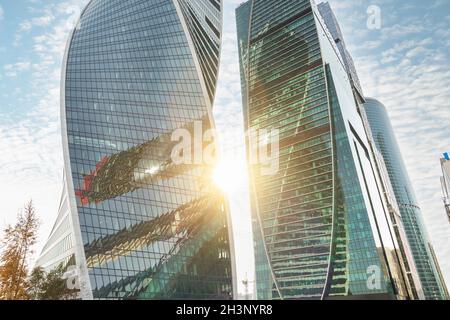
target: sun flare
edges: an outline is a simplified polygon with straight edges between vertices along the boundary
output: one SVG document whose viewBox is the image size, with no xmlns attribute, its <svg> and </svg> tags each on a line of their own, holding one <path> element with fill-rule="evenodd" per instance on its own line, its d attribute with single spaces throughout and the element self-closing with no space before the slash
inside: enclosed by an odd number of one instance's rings
<svg viewBox="0 0 450 320">
<path fill-rule="evenodd" d="M 213 173 L 213 180 L 216 185 L 222 190 L 228 194 L 232 194 L 240 191 L 247 186 L 247 173 L 246 164 L 244 159 L 227 157 L 219 162 L 216 166 Z"/>
</svg>

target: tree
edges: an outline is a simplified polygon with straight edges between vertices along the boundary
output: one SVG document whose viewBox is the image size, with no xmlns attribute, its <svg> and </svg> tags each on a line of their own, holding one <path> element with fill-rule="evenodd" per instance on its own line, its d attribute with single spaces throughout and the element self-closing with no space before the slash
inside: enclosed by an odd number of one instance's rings
<svg viewBox="0 0 450 320">
<path fill-rule="evenodd" d="M 35 267 L 31 273 L 28 284 L 28 294 L 31 300 L 40 300 L 44 290 L 44 284 L 46 280 L 46 274 L 43 268 L 41 267 Z"/>
<path fill-rule="evenodd" d="M 5 228 L 3 237 L 0 242 L 3 249 L 0 255 L 0 299 L 7 300 L 21 300 L 30 299 L 27 292 L 28 284 L 28 261 L 33 252 L 33 247 L 37 239 L 37 232 L 39 224 L 32 201 L 25 206 L 24 210 L 19 212 L 17 218 L 17 223 L 13 226 L 9 225 Z"/>
<path fill-rule="evenodd" d="M 40 267 L 36 267 L 32 272 L 29 281 L 29 288 L 28 293 L 31 299 L 36 300 L 60 300 L 71 299 L 76 298 L 77 292 L 76 290 L 72 290 L 67 287 L 67 282 L 64 278 L 65 269 L 63 264 L 59 265 L 59 266 L 47 273 Z"/>
</svg>

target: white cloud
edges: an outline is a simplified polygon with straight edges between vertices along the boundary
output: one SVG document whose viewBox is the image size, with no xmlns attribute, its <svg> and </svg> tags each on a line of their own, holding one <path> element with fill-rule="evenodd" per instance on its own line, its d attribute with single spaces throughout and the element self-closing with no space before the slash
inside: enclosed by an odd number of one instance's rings
<svg viewBox="0 0 450 320">
<path fill-rule="evenodd" d="M 435 8 L 440 7 L 446 4 L 448 4 L 448 1 L 446 0 L 435 0 L 431 7 L 431 8 Z"/>
<path fill-rule="evenodd" d="M 1 21 L 4 17 L 4 10 L 2 6 L 0 4 L 0 19 Z"/>
<path fill-rule="evenodd" d="M 24 34 L 29 32 L 35 27 L 45 27 L 50 25 L 55 20 L 55 16 L 53 12 L 62 13 L 52 7 L 55 6 L 49 6 L 48 8 L 44 8 L 37 11 L 42 15 L 28 19 L 21 22 L 17 31 L 15 34 L 14 44 L 12 45 L 19 46 Z M 34 11 L 36 10 L 31 10 Z"/>
<path fill-rule="evenodd" d="M 50 24 L 55 18 L 51 10 L 44 10 L 45 12 L 43 15 L 22 21 L 19 26 L 19 31 L 27 31 L 31 30 L 33 26 L 46 26 Z"/>
<path fill-rule="evenodd" d="M 425 30 L 425 28 L 422 23 L 418 22 L 414 23 L 408 24 L 396 24 L 392 26 L 388 27 L 385 27 L 381 29 L 384 36 L 388 38 L 401 37 L 408 36 L 414 34 L 419 34 Z"/>
<path fill-rule="evenodd" d="M 53 21 L 54 17 L 54 16 L 50 14 L 48 14 L 35 18 L 32 19 L 31 23 L 36 26 L 46 26 L 50 24 Z"/>
<path fill-rule="evenodd" d="M 22 22 L 21 22 L 19 26 L 19 30 L 20 32 L 24 31 L 28 31 L 31 30 L 32 26 L 32 23 L 30 21 L 26 20 Z"/>
<path fill-rule="evenodd" d="M 17 77 L 21 72 L 29 70 L 31 66 L 31 62 L 27 61 L 25 62 L 18 62 L 14 64 L 8 64 L 4 65 L 4 74 L 8 77 Z"/>
<path fill-rule="evenodd" d="M 38 17 L 23 21 L 20 27 L 21 32 L 19 39 L 29 31 L 34 25 L 48 27 L 36 29 L 30 50 L 35 50 L 34 61 L 20 61 L 3 67 L 5 75 L 18 76 L 20 72 L 30 71 L 29 79 L 23 86 L 15 89 L 13 93 L 22 96 L 17 102 L 22 101 L 27 102 L 31 107 L 28 112 L 19 119 L 4 113 L 0 118 L 0 149 L 2 153 L 0 160 L 0 175 L 1 179 L 0 191 L 3 197 L 9 200 L 0 202 L 0 210 L 2 214 L 2 223 L 11 222 L 20 207 L 32 197 L 35 202 L 36 208 L 43 221 L 40 234 L 40 248 L 50 231 L 57 211 L 62 180 L 62 159 L 59 116 L 60 67 L 68 34 L 73 26 L 73 16 L 87 0 L 69 0 L 56 4 L 49 4 L 32 12 L 40 13 Z"/>
</svg>

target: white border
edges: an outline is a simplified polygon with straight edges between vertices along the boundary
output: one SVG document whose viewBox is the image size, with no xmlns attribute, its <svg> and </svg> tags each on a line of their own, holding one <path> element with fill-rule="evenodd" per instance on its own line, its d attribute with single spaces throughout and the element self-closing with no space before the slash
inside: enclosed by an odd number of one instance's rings
<svg viewBox="0 0 450 320">
<path fill-rule="evenodd" d="M 64 164 L 64 171 L 68 203 L 68 208 L 72 226 L 74 239 L 74 250 L 77 266 L 79 279 L 81 300 L 93 300 L 93 295 L 87 266 L 78 213 L 73 182 L 69 150 L 67 127 L 67 123 L 65 97 L 66 74 L 69 52 L 75 32 L 79 27 L 82 16 L 93 1 L 91 0 L 82 11 L 75 27 L 71 32 L 69 36 L 64 55 L 61 72 L 60 105 L 61 127 Z"/>
</svg>

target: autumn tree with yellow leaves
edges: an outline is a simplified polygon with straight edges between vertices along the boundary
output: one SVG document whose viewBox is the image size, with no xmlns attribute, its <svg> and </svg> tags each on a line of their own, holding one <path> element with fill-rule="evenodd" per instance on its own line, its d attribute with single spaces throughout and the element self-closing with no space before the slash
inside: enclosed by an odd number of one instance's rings
<svg viewBox="0 0 450 320">
<path fill-rule="evenodd" d="M 26 300 L 30 298 L 27 292 L 29 284 L 28 281 L 29 267 L 28 263 L 33 252 L 33 247 L 37 240 L 37 234 L 39 223 L 32 201 L 30 201 L 23 210 L 18 213 L 16 225 L 8 225 L 4 230 L 2 238 L 0 241 L 0 300 Z"/>
</svg>

